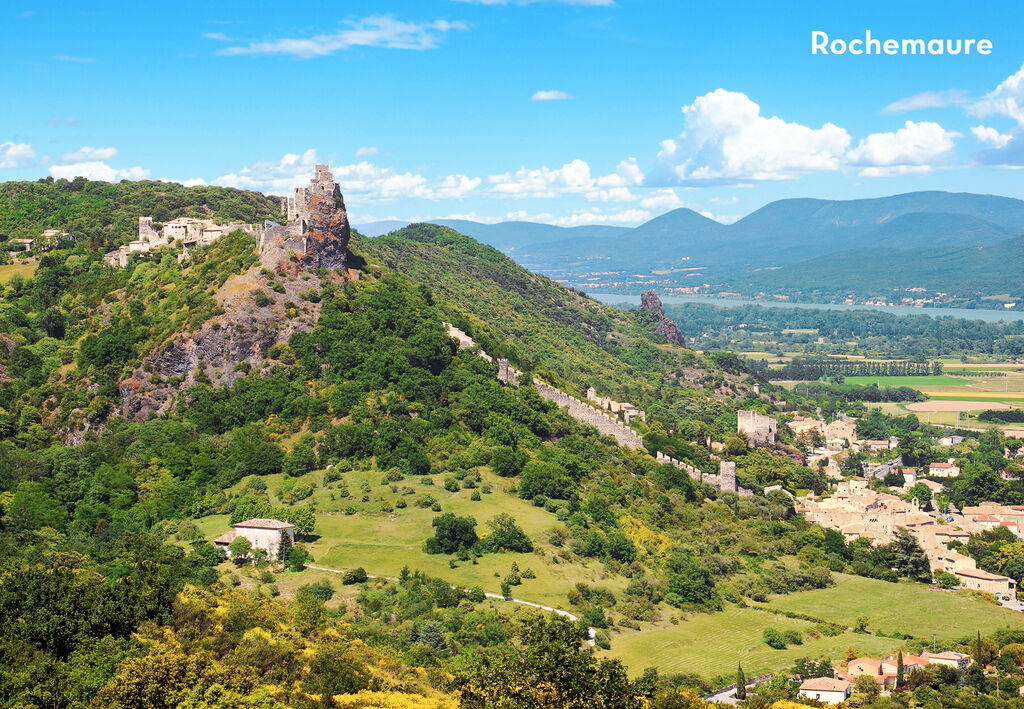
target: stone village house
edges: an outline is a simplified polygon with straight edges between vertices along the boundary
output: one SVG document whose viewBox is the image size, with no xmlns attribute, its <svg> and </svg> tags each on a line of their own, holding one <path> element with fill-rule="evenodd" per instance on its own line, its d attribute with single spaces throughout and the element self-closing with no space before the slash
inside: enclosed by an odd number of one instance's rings
<svg viewBox="0 0 1024 709">
<path fill-rule="evenodd" d="M 254 518 L 235 524 L 232 530 L 214 540 L 213 544 L 217 547 L 227 551 L 230 544 L 235 538 L 240 536 L 249 540 L 254 550 L 261 549 L 267 552 L 268 558 L 277 560 L 283 538 L 287 536 L 290 545 L 294 545 L 294 525 L 278 520 L 272 519 Z"/>
</svg>

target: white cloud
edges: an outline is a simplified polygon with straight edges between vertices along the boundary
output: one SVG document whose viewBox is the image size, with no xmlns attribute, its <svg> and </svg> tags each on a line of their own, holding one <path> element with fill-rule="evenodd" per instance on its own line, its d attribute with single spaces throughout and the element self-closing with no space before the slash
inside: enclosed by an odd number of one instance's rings
<svg viewBox="0 0 1024 709">
<path fill-rule="evenodd" d="M 0 169 L 11 169 L 28 166 L 37 155 L 29 143 L 16 143 L 8 141 L 0 144 Z"/>
<path fill-rule="evenodd" d="M 1006 147 L 1015 137 L 1011 134 L 1002 134 L 994 128 L 981 125 L 970 127 L 971 132 L 979 142 L 992 144 L 997 149 Z"/>
<path fill-rule="evenodd" d="M 186 187 L 205 186 L 208 184 L 203 178 L 192 178 L 188 179 L 179 181 L 182 185 Z"/>
<path fill-rule="evenodd" d="M 70 55 L 58 55 L 53 57 L 54 60 L 73 63 L 94 63 L 96 59 Z"/>
<path fill-rule="evenodd" d="M 115 147 L 99 148 L 93 148 L 88 146 L 84 146 L 76 151 L 64 154 L 61 159 L 61 163 L 76 163 L 109 160 L 117 156 L 118 151 Z"/>
<path fill-rule="evenodd" d="M 1024 64 L 1021 69 L 1003 81 L 992 91 L 970 106 L 971 113 L 981 117 L 992 115 L 1002 115 L 1010 117 L 1024 127 Z"/>
<path fill-rule="evenodd" d="M 141 167 L 119 168 L 114 168 L 101 161 L 88 161 L 70 164 L 54 165 L 49 168 L 49 174 L 56 178 L 72 179 L 79 176 L 92 180 L 115 182 L 122 180 L 138 180 L 147 179 L 150 175 L 150 171 Z"/>
<path fill-rule="evenodd" d="M 531 101 L 549 101 L 566 100 L 574 98 L 574 96 L 564 91 L 558 90 L 540 90 L 532 94 L 530 98 Z"/>
<path fill-rule="evenodd" d="M 942 91 L 924 91 L 898 100 L 888 105 L 880 111 L 884 114 L 898 113 L 924 109 L 939 108 L 956 105 L 963 105 L 969 102 L 968 92 L 957 89 L 950 89 Z"/>
<path fill-rule="evenodd" d="M 462 199 L 476 190 L 482 182 L 480 178 L 473 178 L 458 174 L 445 176 L 432 185 L 424 176 L 409 172 L 400 172 L 365 161 L 344 165 L 333 165 L 331 169 L 344 194 L 367 204 L 394 202 L 399 199 L 417 198 L 430 200 L 447 199 Z M 277 161 L 262 161 L 215 179 L 212 184 L 281 195 L 290 194 L 293 188 L 307 184 L 313 175 L 313 168 L 319 161 L 316 151 L 311 149 L 299 154 L 287 154 Z"/>
<path fill-rule="evenodd" d="M 787 122 L 776 116 L 768 118 L 760 115 L 760 107 L 745 94 L 719 89 L 696 99 L 693 104 L 683 107 L 686 128 L 678 138 L 663 141 L 657 157 L 657 168 L 648 183 L 731 183 L 749 181 L 792 179 L 802 174 L 839 169 L 841 158 L 851 141 L 847 131 L 829 122 L 818 129 Z"/>
<path fill-rule="evenodd" d="M 739 220 L 740 217 L 736 216 L 722 215 L 717 215 L 707 210 L 700 210 L 699 214 L 707 218 L 718 222 L 722 224 L 731 224 Z"/>
<path fill-rule="evenodd" d="M 640 203 L 645 209 L 660 210 L 674 209 L 679 207 L 682 203 L 675 191 L 670 188 L 663 188 L 652 191 L 647 197 L 641 199 Z"/>
<path fill-rule="evenodd" d="M 642 184 L 644 176 L 634 158 L 628 158 L 617 165 L 615 172 L 596 177 L 592 176 L 588 162 L 576 159 L 558 168 L 543 166 L 536 168 L 521 167 L 516 171 L 487 176 L 489 194 L 493 196 L 519 198 L 550 198 L 568 194 L 582 194 L 590 201 L 632 201 L 636 199 L 628 187 Z"/>
<path fill-rule="evenodd" d="M 221 32 L 208 32 L 203 34 L 203 37 L 210 40 L 219 41 L 231 41 L 231 39 L 225 34 Z"/>
<path fill-rule="evenodd" d="M 935 162 L 944 160 L 953 154 L 955 138 L 962 137 L 960 133 L 946 130 L 935 122 L 915 122 L 907 120 L 902 129 L 892 132 L 870 134 L 846 155 L 851 165 L 864 167 L 858 174 L 864 177 L 875 177 L 899 175 L 930 170 Z"/>
<path fill-rule="evenodd" d="M 355 157 L 364 157 L 376 155 L 379 151 L 377 147 L 373 146 L 362 146 L 357 149 L 354 153 Z"/>
<path fill-rule="evenodd" d="M 740 201 L 739 197 L 735 196 L 728 197 L 714 197 L 708 200 L 710 203 L 718 205 L 730 205 L 738 203 Z"/>
<path fill-rule="evenodd" d="M 322 34 L 307 38 L 286 38 L 250 43 L 244 46 L 231 46 L 218 51 L 221 55 L 280 54 L 302 59 L 328 55 L 357 46 L 417 50 L 430 49 L 436 47 L 441 37 L 449 31 L 466 29 L 466 25 L 458 21 L 437 20 L 425 23 L 399 21 L 390 15 L 375 15 L 358 20 L 345 22 L 349 28 L 328 34 Z"/>
</svg>

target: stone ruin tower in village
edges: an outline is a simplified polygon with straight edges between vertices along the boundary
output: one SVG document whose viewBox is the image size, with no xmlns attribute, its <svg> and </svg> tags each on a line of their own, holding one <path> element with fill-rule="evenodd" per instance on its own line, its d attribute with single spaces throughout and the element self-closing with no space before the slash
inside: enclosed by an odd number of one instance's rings
<svg viewBox="0 0 1024 709">
<path fill-rule="evenodd" d="M 282 200 L 282 210 L 287 214 L 287 224 L 267 227 L 261 247 L 261 261 L 266 268 L 271 268 L 295 256 L 304 268 L 348 268 L 348 245 L 350 238 L 350 227 L 344 202 L 339 186 L 335 181 L 328 165 L 316 165 L 313 178 L 308 186 L 295 188 L 293 196 Z"/>
</svg>

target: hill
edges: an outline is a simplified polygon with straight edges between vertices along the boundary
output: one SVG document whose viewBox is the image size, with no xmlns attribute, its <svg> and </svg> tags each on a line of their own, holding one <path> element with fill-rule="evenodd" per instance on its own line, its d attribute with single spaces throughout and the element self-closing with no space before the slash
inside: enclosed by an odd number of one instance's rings
<svg viewBox="0 0 1024 709">
<path fill-rule="evenodd" d="M 89 247 L 107 249 L 125 243 L 137 234 L 139 216 L 151 216 L 158 223 L 182 216 L 217 219 L 223 222 L 259 223 L 266 219 L 281 220 L 280 199 L 257 192 L 210 186 L 185 187 L 177 183 L 153 181 L 126 181 L 116 184 L 77 177 L 73 180 L 47 178 L 32 182 L 0 182 L 0 250 L 8 239 L 37 237 L 45 229 L 62 229 L 85 240 Z"/>
<path fill-rule="evenodd" d="M 881 198 L 843 201 L 790 199 L 773 202 L 730 225 L 720 224 L 686 209 L 676 209 L 615 238 L 569 239 L 535 244 L 513 254 L 521 263 L 569 284 L 595 290 L 638 291 L 651 286 L 691 286 L 694 273 L 713 280 L 717 287 L 727 287 L 736 274 L 790 266 L 827 255 L 870 248 L 913 249 L 993 244 L 1024 233 L 1024 201 L 989 195 L 919 192 Z"/>
<path fill-rule="evenodd" d="M 353 237 L 343 268 L 308 268 L 299 253 L 260 268 L 254 240 L 239 231 L 196 249 L 180 264 L 171 248 L 134 256 L 123 270 L 104 266 L 90 230 L 42 257 L 33 276 L 4 285 L 0 307 L 0 600 L 0 647 L 16 661 L 0 668 L 5 693 L 28 706 L 85 697 L 99 707 L 121 706 L 137 684 L 182 696 L 227 681 L 225 706 L 304 707 L 364 689 L 440 696 L 464 687 L 463 697 L 537 686 L 551 669 L 521 661 L 523 656 L 572 658 L 571 689 L 593 681 L 595 697 L 613 685 L 641 703 L 659 690 L 649 682 L 628 680 L 626 669 L 574 652 L 590 626 L 601 649 L 624 640 L 624 656 L 638 658 L 634 635 L 688 627 L 700 633 L 719 622 L 759 627 L 776 621 L 766 611 L 743 608 L 759 598 L 833 586 L 837 570 L 893 577 L 894 548 L 847 544 L 796 515 L 790 495 L 764 487 L 824 491 L 825 474 L 733 438 L 739 406 L 772 412 L 779 389 L 754 379 L 737 357 L 670 346 L 658 337 L 653 313 L 617 311 L 523 268 L 496 249 L 443 226 L 416 224 L 379 238 Z M 645 408 L 647 420 L 632 423 L 648 445 L 710 472 L 718 467 L 711 451 L 731 457 L 749 497 L 718 490 L 638 449 L 624 449 L 538 395 L 530 373 L 579 395 L 585 386 Z M 268 517 L 292 522 L 298 535 L 284 567 L 253 552 L 228 560 L 210 541 L 241 520 Z M 822 620 L 777 623 L 788 630 L 834 639 L 813 646 L 831 652 L 856 640 L 849 628 Z M 497 379 L 498 366 L 449 337 L 448 322 L 467 332 L 492 357 L 509 357 L 526 375 L 519 385 Z M 512 610 L 508 596 L 567 609 L 579 623 L 556 622 Z M 734 655 L 719 653 L 720 662 L 692 667 L 696 687 L 735 669 Z M 160 393 L 159 406 L 135 409 L 131 403 Z M 521 682 L 494 681 L 506 665 Z"/>
<path fill-rule="evenodd" d="M 879 297 L 897 301 L 914 289 L 929 294 L 948 293 L 947 303 L 972 303 L 1000 294 L 1007 294 L 1010 300 L 1017 301 L 1024 297 L 1024 280 L 1017 265 L 1024 256 L 1024 236 L 1001 241 L 915 249 L 874 248 L 852 250 L 808 260 L 794 265 L 732 277 L 723 281 L 724 287 L 748 294 L 783 293 L 799 300 L 828 302 L 855 294 L 860 297 Z M 994 234 L 996 230 L 989 225 L 983 232 Z"/>
</svg>

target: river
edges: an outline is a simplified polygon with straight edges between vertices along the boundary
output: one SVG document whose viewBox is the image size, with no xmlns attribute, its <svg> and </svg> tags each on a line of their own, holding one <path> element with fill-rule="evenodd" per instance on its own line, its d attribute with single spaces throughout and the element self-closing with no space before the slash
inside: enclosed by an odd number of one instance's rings
<svg viewBox="0 0 1024 709">
<path fill-rule="evenodd" d="M 948 316 L 986 322 L 1010 322 L 1024 320 L 1024 314 L 1018 311 L 1006 311 L 975 309 L 945 308 L 928 308 L 905 306 L 887 306 L 803 303 L 791 302 L 763 301 L 741 299 L 706 297 L 659 296 L 664 305 L 675 304 L 698 303 L 714 305 L 727 308 L 752 305 L 775 308 L 794 308 L 848 311 L 863 310 L 884 312 L 899 316 L 912 315 L 937 317 Z M 640 295 L 597 293 L 588 293 L 589 296 L 606 304 L 616 306 L 627 305 L 636 306 L 640 305 Z"/>
</svg>

